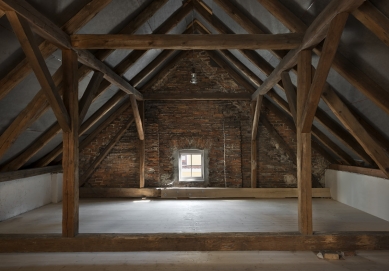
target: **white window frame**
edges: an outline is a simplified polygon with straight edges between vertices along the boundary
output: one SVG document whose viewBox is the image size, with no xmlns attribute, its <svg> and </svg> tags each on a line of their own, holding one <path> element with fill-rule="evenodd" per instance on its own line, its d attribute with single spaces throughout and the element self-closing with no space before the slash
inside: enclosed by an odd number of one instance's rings
<svg viewBox="0 0 389 271">
<path fill-rule="evenodd" d="M 185 182 L 196 181 L 204 181 L 204 166 L 205 168 L 204 161 L 204 152 L 203 150 L 193 149 L 186 149 L 184 150 L 180 150 L 178 156 L 179 154 L 179 166 L 178 164 L 179 172 L 179 181 Z M 200 154 L 201 156 L 201 177 L 183 177 L 182 174 L 181 170 L 182 168 L 182 163 L 181 158 L 183 154 L 192 154 L 190 155 L 196 154 L 196 155 Z"/>
</svg>

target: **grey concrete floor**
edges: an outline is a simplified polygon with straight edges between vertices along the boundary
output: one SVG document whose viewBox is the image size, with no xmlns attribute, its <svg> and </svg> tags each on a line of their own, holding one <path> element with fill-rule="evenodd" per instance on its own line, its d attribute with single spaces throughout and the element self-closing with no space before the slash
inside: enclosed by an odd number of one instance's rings
<svg viewBox="0 0 389 271">
<path fill-rule="evenodd" d="M 211 232 L 286 232 L 297 231 L 297 199 L 263 199 L 221 200 L 154 200 L 146 201 L 130 199 L 81 199 L 80 204 L 80 233 L 134 233 Z M 389 222 L 330 199 L 313 199 L 313 215 L 314 231 L 389 231 Z M 0 222 L 0 234 L 14 233 L 16 234 L 61 233 L 62 205 L 61 203 L 47 205 L 4 221 Z"/>
<path fill-rule="evenodd" d="M 373 270 L 378 271 L 389 270 L 389 251 L 363 251 L 357 252 L 357 256 L 348 257 L 344 260 L 337 260 L 331 261 L 318 259 L 313 252 L 261 252 L 254 251 L 250 252 L 143 252 L 121 253 L 39 253 L 17 254 L 0 254 L 0 270 L 56 271 L 57 270 L 66 271 L 77 270 L 90 271 L 110 270 L 114 271 L 127 270 L 135 271 L 148 270 L 160 271 L 165 270 L 174 271 L 179 270 L 192 271 L 197 270 L 206 271 L 210 270 L 217 271 L 226 271 L 235 270 L 239 271 L 264 270 L 301 270 L 326 271 Z"/>
</svg>

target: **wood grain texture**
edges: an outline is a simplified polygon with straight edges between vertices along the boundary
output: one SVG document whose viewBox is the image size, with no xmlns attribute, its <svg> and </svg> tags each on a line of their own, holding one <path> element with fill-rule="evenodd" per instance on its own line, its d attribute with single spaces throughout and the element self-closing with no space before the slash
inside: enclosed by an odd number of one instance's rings
<svg viewBox="0 0 389 271">
<path fill-rule="evenodd" d="M 257 98 L 255 109 L 253 118 L 252 131 L 252 135 L 251 140 L 256 140 L 257 136 L 258 129 L 258 125 L 259 121 L 261 108 L 263 99 L 263 97 L 262 95 Z"/>
<path fill-rule="evenodd" d="M 303 107 L 306 103 L 311 85 L 311 64 L 312 54 L 311 50 L 304 50 L 299 53 L 298 64 L 298 80 L 297 103 L 297 175 L 298 199 L 298 225 L 300 233 L 307 235 L 311 235 L 313 233 L 312 214 L 312 199 L 311 168 L 312 164 L 311 157 L 311 133 L 303 133 L 301 123 L 301 119 L 303 111 Z"/>
<path fill-rule="evenodd" d="M 252 96 L 248 93 L 203 93 L 199 92 L 193 93 L 185 93 L 179 94 L 171 92 L 163 92 L 161 93 L 145 93 L 143 96 L 145 101 L 150 100 L 201 100 L 205 101 L 209 100 L 232 101 L 237 100 L 250 101 Z"/>
<path fill-rule="evenodd" d="M 79 103 L 79 122 L 82 123 L 87 113 L 89 108 L 97 94 L 98 89 L 103 79 L 104 74 L 100 72 L 94 72 L 94 73 L 82 97 Z"/>
<path fill-rule="evenodd" d="M 326 88 L 323 93 L 322 97 L 331 110 L 338 118 L 341 122 L 356 139 L 384 173 L 389 177 L 389 156 L 362 125 L 358 122 L 357 118 L 353 115 L 344 103 L 335 92 L 335 91 L 330 88 Z"/>
<path fill-rule="evenodd" d="M 332 65 L 332 63 L 336 53 L 344 27 L 348 18 L 349 14 L 344 12 L 337 15 L 332 21 L 329 28 L 324 44 L 320 59 L 311 85 L 306 103 L 304 106 L 303 112 L 300 120 L 302 127 L 302 131 L 306 133 L 310 132 L 312 126 L 316 111 L 320 101 L 321 94 L 326 84 L 327 78 Z"/>
<path fill-rule="evenodd" d="M 146 149 L 145 141 L 145 137 L 143 140 L 139 140 L 139 174 L 140 172 L 139 181 L 139 186 L 140 188 L 144 188 L 145 184 L 145 147 Z M 139 102 L 139 107 L 138 105 L 139 111 L 139 112 L 143 128 L 143 132 L 145 129 L 145 105 L 143 101 L 141 102 Z"/>
<path fill-rule="evenodd" d="M 289 72 L 283 72 L 281 75 L 282 80 L 289 108 L 294 121 L 297 127 L 297 95 L 293 85 L 290 77 Z"/>
<path fill-rule="evenodd" d="M 383 172 L 379 169 L 366 168 L 360 167 L 343 165 L 335 164 L 331 164 L 329 167 L 329 169 L 337 170 L 339 171 L 343 171 L 371 176 L 375 177 L 388 179 L 388 176 Z"/>
<path fill-rule="evenodd" d="M 94 17 L 113 0 L 92 0 L 68 21 L 60 28 L 68 34 L 73 34 L 81 28 Z M 3 77 L 0 81 L 0 85 L 2 86 L 0 90 L 0 100 L 6 96 L 12 89 L 29 75 L 31 71 L 31 68 L 26 57 L 16 65 L 15 67 Z M 48 57 L 57 50 L 57 47 L 48 41 L 44 41 L 38 46 L 44 58 Z"/>
<path fill-rule="evenodd" d="M 43 57 L 35 40 L 35 38 L 29 25 L 24 19 L 18 16 L 16 12 L 12 11 L 7 11 L 6 14 L 9 21 L 33 70 L 41 86 L 44 91 L 58 122 L 63 130 L 67 132 L 69 131 L 69 118 L 68 113 L 59 94 L 56 86 L 53 80 Z"/>
<path fill-rule="evenodd" d="M 204 35 L 198 34 L 189 36 L 182 34 L 161 35 L 157 34 L 149 35 L 130 35 L 118 34 L 114 35 L 102 34 L 75 34 L 71 36 L 72 46 L 77 49 L 124 49 L 147 50 L 152 49 L 195 50 L 239 49 L 271 49 L 275 50 L 292 49 L 296 48 L 300 45 L 302 38 L 302 34 L 290 34 L 233 34 L 226 35 L 222 34 L 214 35 Z"/>
<path fill-rule="evenodd" d="M 143 124 L 139 111 L 138 105 L 136 100 L 134 97 L 130 96 L 130 100 L 131 106 L 133 112 L 135 123 L 137 128 L 138 136 L 140 140 L 144 140 L 144 128 Z"/>
<path fill-rule="evenodd" d="M 12 181 L 13 180 L 31 177 L 40 175 L 45 174 L 50 174 L 55 173 L 62 172 L 62 165 L 56 165 L 58 166 L 53 166 L 38 168 L 27 169 L 15 171 L 8 172 L 4 172 L 0 173 L 0 182 Z"/>
<path fill-rule="evenodd" d="M 150 198 L 160 198 L 161 194 L 161 189 L 157 188 L 100 188 L 80 187 L 80 198 L 141 198 L 145 197 Z"/>
<path fill-rule="evenodd" d="M 62 55 L 62 60 L 64 69 L 64 73 L 63 77 L 64 81 L 64 93 L 63 97 L 65 105 L 69 113 L 70 119 L 70 132 L 63 132 L 63 195 L 62 230 L 63 237 L 73 237 L 78 234 L 79 226 L 79 151 L 79 128 L 78 89 L 77 69 L 78 67 L 77 56 L 72 50 L 63 50 Z"/>
<path fill-rule="evenodd" d="M 257 176 L 258 160 L 257 155 L 258 151 L 257 146 L 257 137 L 253 138 L 255 139 L 252 138 L 251 143 L 251 163 L 250 168 L 251 166 L 250 181 L 250 187 L 252 188 L 256 188 L 257 186 Z M 255 116 L 255 110 L 257 102 L 251 102 L 250 107 L 250 114 L 252 119 L 254 120 Z"/>
<path fill-rule="evenodd" d="M 293 232 L 281 233 L 169 233 L 147 234 L 80 234 L 74 238 L 66 238 L 55 235 L 0 235 L 0 252 L 4 253 L 47 252 L 112 252 L 135 251 L 253 251 L 257 250 L 264 251 L 309 251 L 332 250 L 340 251 L 363 250 L 389 250 L 389 234 L 385 232 L 358 232 L 316 233 L 312 235 L 303 235 Z"/>
</svg>

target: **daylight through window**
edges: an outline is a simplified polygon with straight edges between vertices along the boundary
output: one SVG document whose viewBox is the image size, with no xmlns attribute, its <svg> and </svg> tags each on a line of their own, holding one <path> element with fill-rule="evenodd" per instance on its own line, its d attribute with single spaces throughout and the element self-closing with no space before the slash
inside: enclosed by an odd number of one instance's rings
<svg viewBox="0 0 389 271">
<path fill-rule="evenodd" d="M 201 150 L 181 150 L 179 156 L 179 169 L 180 181 L 202 181 L 204 178 L 204 164 L 203 151 Z"/>
</svg>

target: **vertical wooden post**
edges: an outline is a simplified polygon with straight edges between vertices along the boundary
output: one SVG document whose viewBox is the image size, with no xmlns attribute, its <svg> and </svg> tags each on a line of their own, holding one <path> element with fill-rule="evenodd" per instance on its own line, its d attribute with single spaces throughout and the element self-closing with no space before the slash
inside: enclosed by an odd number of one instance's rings
<svg viewBox="0 0 389 271">
<path fill-rule="evenodd" d="M 63 237 L 73 237 L 78 234 L 79 226 L 79 141 L 79 120 L 78 97 L 78 81 L 77 70 L 78 66 L 77 59 L 77 55 L 71 50 L 63 50 L 62 54 L 63 72 L 64 70 L 63 79 L 64 91 L 63 100 L 70 117 L 70 132 L 63 132 L 63 210 L 62 231 Z"/>
<path fill-rule="evenodd" d="M 311 62 L 312 54 L 311 50 L 304 50 L 299 53 L 298 62 L 298 80 L 297 103 L 297 167 L 298 189 L 298 222 L 299 230 L 302 234 L 309 235 L 313 233 L 312 218 L 312 193 L 311 170 L 311 133 L 302 133 L 301 119 L 310 88 L 312 79 L 311 76 Z"/>
<path fill-rule="evenodd" d="M 140 163 L 140 188 L 144 188 L 145 184 L 145 138 L 142 140 L 138 140 L 140 141 L 139 144 Z M 143 131 L 145 131 L 144 118 L 144 101 L 140 101 L 138 107 L 141 120 L 143 127 Z"/>
<path fill-rule="evenodd" d="M 252 137 L 251 144 L 251 188 L 257 188 L 257 141 L 256 136 L 254 140 Z M 255 110 L 257 102 L 254 102 L 252 103 L 251 104 L 251 114 L 253 120 L 254 118 Z"/>
</svg>

